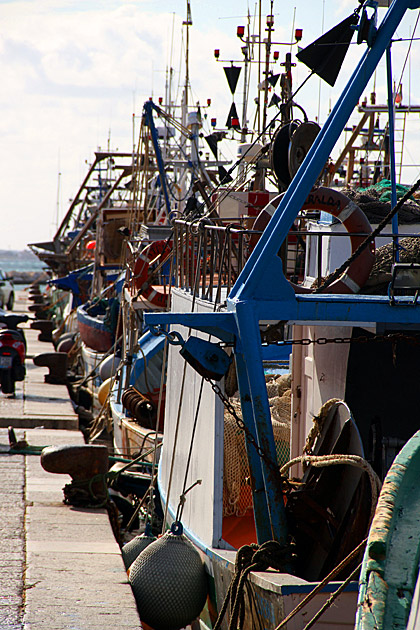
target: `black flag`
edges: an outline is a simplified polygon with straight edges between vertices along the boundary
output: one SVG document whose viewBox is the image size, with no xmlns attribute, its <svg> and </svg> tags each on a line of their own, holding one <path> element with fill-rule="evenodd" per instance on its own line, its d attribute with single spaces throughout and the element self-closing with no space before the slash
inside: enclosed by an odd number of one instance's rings
<svg viewBox="0 0 420 630">
<path fill-rule="evenodd" d="M 218 159 L 218 151 L 217 144 L 218 140 L 214 134 L 209 134 L 211 135 L 205 136 L 205 140 L 206 140 L 216 160 Z"/>
<path fill-rule="evenodd" d="M 220 184 L 226 184 L 234 180 L 232 178 L 228 173 L 227 170 L 221 165 L 218 166 L 218 171 Z"/>
<path fill-rule="evenodd" d="M 272 97 L 268 106 L 269 107 L 276 105 L 277 105 L 281 102 L 281 98 L 276 94 L 274 93 Z"/>
<path fill-rule="evenodd" d="M 230 89 L 232 94 L 235 92 L 239 77 L 241 71 L 241 67 L 235 66 L 231 65 L 233 66 L 228 67 L 224 67 L 224 69 Z"/>
<path fill-rule="evenodd" d="M 226 124 L 226 125 L 230 130 L 233 126 L 238 129 L 239 129 L 239 120 L 236 108 L 235 103 L 232 103 L 228 117 Z M 236 119 L 238 122 L 238 124 L 232 124 L 232 119 Z"/>
<path fill-rule="evenodd" d="M 270 75 L 267 80 L 273 88 L 274 88 L 280 76 L 280 74 L 275 74 L 277 75 Z"/>
<path fill-rule="evenodd" d="M 359 17 L 354 13 L 334 27 L 311 44 L 297 53 L 296 57 L 330 85 L 334 86 L 354 33 L 353 26 L 357 24 Z"/>
</svg>

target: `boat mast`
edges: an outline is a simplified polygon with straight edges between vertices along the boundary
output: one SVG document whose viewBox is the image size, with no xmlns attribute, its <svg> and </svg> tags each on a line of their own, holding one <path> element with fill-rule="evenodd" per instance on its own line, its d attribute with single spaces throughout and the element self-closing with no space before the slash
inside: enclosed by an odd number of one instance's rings
<svg viewBox="0 0 420 630">
<path fill-rule="evenodd" d="M 242 120 L 241 131 L 241 143 L 247 142 L 246 141 L 248 131 L 247 126 L 247 112 L 248 102 L 249 84 L 250 62 L 252 58 L 252 49 L 250 43 L 250 14 L 248 9 L 248 18 L 246 43 L 244 47 L 242 47 L 242 51 L 244 58 L 244 71 L 243 94 Z"/>
<path fill-rule="evenodd" d="M 262 29 L 261 23 L 262 17 L 262 9 L 261 0 L 259 0 L 259 17 L 258 40 L 259 43 L 258 48 L 258 87 L 261 82 L 261 44 L 260 46 Z M 258 105 L 258 112 L 257 125 L 258 135 L 261 131 L 261 104 L 259 100 Z"/>
<path fill-rule="evenodd" d="M 184 90 L 182 98 L 181 111 L 181 122 L 183 127 L 186 128 L 188 124 L 187 120 L 188 116 L 188 92 L 190 84 L 189 73 L 189 28 L 192 24 L 191 5 L 189 0 L 187 0 L 187 13 L 186 20 L 184 20 L 182 24 L 186 27 L 186 36 L 185 43 L 186 41 L 185 60 L 185 73 Z M 187 169 L 185 169 L 179 182 L 181 190 L 180 198 L 185 199 L 187 191 L 186 184 L 186 179 Z M 187 138 L 182 134 L 180 143 L 181 151 L 181 156 L 185 156 L 187 152 L 186 150 Z M 182 211 L 183 202 L 181 200 L 178 210 Z"/>
<path fill-rule="evenodd" d="M 268 33 L 267 40 L 265 43 L 265 69 L 263 73 L 265 77 L 264 82 L 264 89 L 263 112 L 262 130 L 261 131 L 265 130 L 266 125 L 267 121 L 267 114 L 268 96 L 269 84 L 268 79 L 269 75 L 270 59 L 272 33 L 274 29 L 273 0 L 271 0 L 270 9 L 270 13 L 267 17 L 267 28 L 265 29 Z M 263 144 L 265 144 L 266 136 L 264 132 L 262 139 Z M 261 40 L 261 32 L 260 30 L 260 42 Z"/>
</svg>

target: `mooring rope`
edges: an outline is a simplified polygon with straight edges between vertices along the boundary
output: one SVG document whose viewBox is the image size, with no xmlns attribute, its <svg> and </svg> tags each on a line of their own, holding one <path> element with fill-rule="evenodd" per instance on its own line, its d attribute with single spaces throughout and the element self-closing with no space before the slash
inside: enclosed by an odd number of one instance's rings
<svg viewBox="0 0 420 630">
<path fill-rule="evenodd" d="M 380 490 L 382 485 L 378 476 L 368 462 L 362 456 L 347 454 L 335 454 L 333 455 L 324 455 L 320 456 L 314 455 L 304 455 L 296 457 L 285 464 L 280 470 L 280 473 L 283 477 L 287 471 L 294 465 L 298 463 L 303 463 L 310 464 L 315 467 L 319 467 L 345 464 L 360 468 L 367 473 L 371 486 L 372 499 L 371 506 L 370 522 L 372 520 Z"/>
<path fill-rule="evenodd" d="M 231 615 L 228 628 L 231 630 L 236 630 L 243 627 L 244 616 L 245 614 L 244 590 L 249 573 L 253 571 L 265 571 L 270 567 L 276 570 L 284 572 L 290 562 L 291 556 L 290 546 L 285 547 L 276 541 L 272 540 L 266 542 L 259 546 L 254 543 L 242 546 L 237 553 L 235 564 L 235 571 L 224 601 L 213 630 L 218 630 L 221 626 L 224 617 L 230 601 L 231 605 Z"/>
</svg>

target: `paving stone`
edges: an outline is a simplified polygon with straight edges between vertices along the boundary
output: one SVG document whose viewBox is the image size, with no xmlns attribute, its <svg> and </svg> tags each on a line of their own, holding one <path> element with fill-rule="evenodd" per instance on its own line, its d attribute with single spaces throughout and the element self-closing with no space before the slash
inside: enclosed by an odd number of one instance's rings
<svg viewBox="0 0 420 630">
<path fill-rule="evenodd" d="M 141 627 L 135 602 L 123 563 L 119 547 L 113 536 L 106 509 L 91 510 L 64 505 L 62 487 L 71 480 L 68 475 L 52 475 L 41 468 L 39 455 L 10 455 L 7 426 L 13 421 L 17 439 L 26 439 L 31 446 L 74 444 L 85 444 L 82 434 L 74 430 L 23 428 L 28 425 L 43 422 L 43 418 L 30 417 L 25 411 L 24 402 L 33 395 L 33 403 L 52 423 L 55 413 L 65 407 L 60 396 L 70 405 L 66 389 L 43 383 L 43 375 L 28 363 L 27 378 L 17 391 L 16 399 L 0 398 L 0 630 L 137 630 Z M 47 351 L 48 345 L 37 341 L 38 331 L 28 330 L 28 357 Z"/>
<path fill-rule="evenodd" d="M 25 618 L 26 626 L 34 630 L 40 628 L 45 628 L 49 630 L 127 630 L 134 630 L 141 628 L 139 619 L 129 611 L 123 611 L 105 612 L 98 607 L 84 608 L 83 611 L 70 611 L 64 607 L 57 606 L 53 607 L 33 609 Z"/>
</svg>

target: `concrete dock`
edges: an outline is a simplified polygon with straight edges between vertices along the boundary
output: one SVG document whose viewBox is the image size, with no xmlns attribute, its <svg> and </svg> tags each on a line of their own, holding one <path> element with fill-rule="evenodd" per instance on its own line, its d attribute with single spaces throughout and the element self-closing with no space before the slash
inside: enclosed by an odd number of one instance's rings
<svg viewBox="0 0 420 630">
<path fill-rule="evenodd" d="M 9 398 L 0 392 L 0 630 L 65 630 L 134 630 L 141 627 L 135 602 L 123 563 L 119 547 L 113 534 L 107 511 L 103 509 L 77 508 L 63 504 L 63 486 L 71 481 L 70 476 L 48 473 L 41 468 L 39 455 L 10 454 L 7 426 L 13 426 L 18 439 L 25 439 L 32 446 L 84 444 L 83 436 L 78 430 L 78 421 L 65 386 L 45 383 L 44 377 L 48 370 L 34 365 L 31 358 L 37 354 L 52 351 L 52 344 L 38 341 L 39 331 L 29 329 L 29 321 L 25 328 L 28 346 L 26 365 L 27 375 L 24 383 L 16 383 L 16 398 Z M 26 294 L 18 291 L 15 312 L 26 312 L 27 306 Z"/>
</svg>

